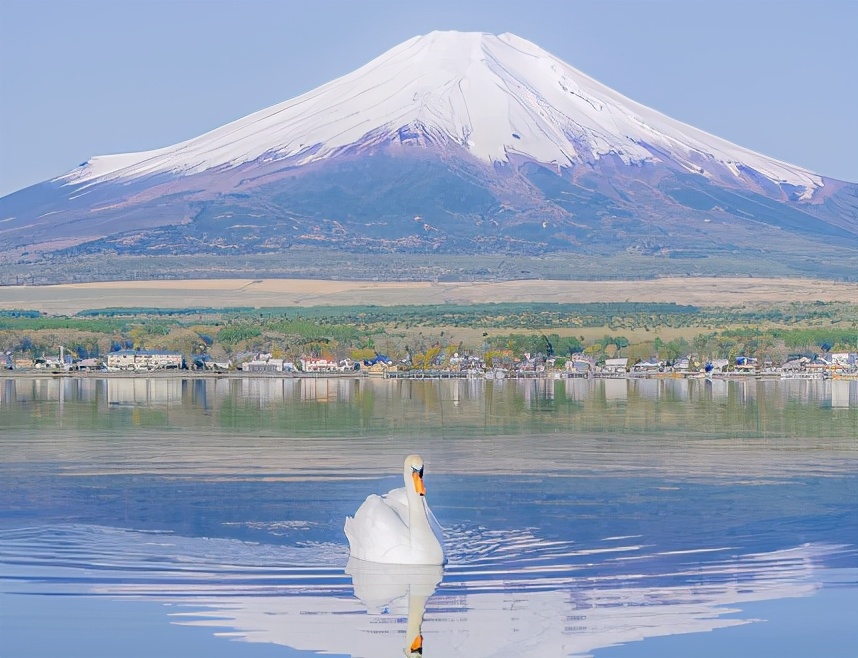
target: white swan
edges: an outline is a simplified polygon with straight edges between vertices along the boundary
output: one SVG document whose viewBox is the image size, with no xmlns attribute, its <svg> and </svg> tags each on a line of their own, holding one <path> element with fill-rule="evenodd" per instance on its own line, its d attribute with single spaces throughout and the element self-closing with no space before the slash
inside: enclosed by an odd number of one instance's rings
<svg viewBox="0 0 858 658">
<path fill-rule="evenodd" d="M 383 496 L 369 495 L 353 517 L 346 517 L 344 530 L 349 542 L 351 557 L 365 561 L 392 564 L 442 565 L 447 562 L 443 547 L 443 537 L 440 526 L 426 503 L 423 479 L 424 461 L 419 455 L 409 455 L 405 460 L 403 468 L 404 488 L 394 489 Z"/>
</svg>

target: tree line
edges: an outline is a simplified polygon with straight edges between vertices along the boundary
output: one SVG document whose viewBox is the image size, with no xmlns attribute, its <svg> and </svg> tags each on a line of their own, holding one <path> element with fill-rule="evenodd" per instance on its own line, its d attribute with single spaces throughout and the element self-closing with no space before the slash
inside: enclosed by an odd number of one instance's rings
<svg viewBox="0 0 858 658">
<path fill-rule="evenodd" d="M 858 351 L 858 305 L 820 302 L 732 308 L 702 308 L 672 304 L 623 303 L 593 304 L 490 304 L 386 307 L 358 306 L 269 309 L 195 307 L 184 309 L 106 309 L 86 311 L 73 316 L 49 316 L 27 309 L 0 312 L 0 351 L 25 358 L 56 354 L 59 345 L 78 357 L 103 356 L 118 349 L 152 349 L 178 351 L 189 356 L 203 353 L 234 358 L 247 353 L 269 353 L 284 357 L 367 358 L 380 352 L 394 359 L 438 363 L 453 354 L 519 358 L 526 353 L 561 358 L 580 353 L 597 358 L 626 356 L 633 360 L 654 358 L 673 360 L 692 353 L 702 359 L 729 358 L 742 354 L 782 362 L 796 353 L 810 354 L 832 351 Z M 469 329 L 476 337 L 466 341 L 450 336 L 450 329 Z M 594 337 L 593 328 L 605 331 Z"/>
</svg>

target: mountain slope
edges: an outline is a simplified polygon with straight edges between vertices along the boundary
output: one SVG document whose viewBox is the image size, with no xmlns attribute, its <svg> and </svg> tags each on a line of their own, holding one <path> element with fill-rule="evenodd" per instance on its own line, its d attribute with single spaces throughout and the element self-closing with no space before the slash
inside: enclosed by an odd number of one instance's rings
<svg viewBox="0 0 858 658">
<path fill-rule="evenodd" d="M 513 35 L 437 32 L 400 44 L 354 72 L 307 93 L 177 145 L 147 152 L 95 157 L 63 176 L 0 199 L 0 249 L 8 254 L 69 248 L 68 253 L 257 253 L 280 252 L 303 244 L 340 250 L 465 253 L 502 252 L 531 254 L 548 252 L 686 254 L 703 255 L 773 246 L 781 256 L 831 244 L 858 249 L 858 185 L 825 178 L 732 144 L 642 106 L 590 78 L 528 42 Z"/>
</svg>

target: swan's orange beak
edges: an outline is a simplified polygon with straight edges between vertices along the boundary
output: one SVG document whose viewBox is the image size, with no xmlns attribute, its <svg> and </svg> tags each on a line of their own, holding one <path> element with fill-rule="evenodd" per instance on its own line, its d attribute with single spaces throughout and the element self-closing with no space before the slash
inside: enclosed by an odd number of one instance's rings
<svg viewBox="0 0 858 658">
<path fill-rule="evenodd" d="M 426 492 L 424 483 L 420 473 L 417 471 L 413 471 L 412 473 L 415 489 L 419 495 L 424 496 Z"/>
<path fill-rule="evenodd" d="M 423 640 L 422 635 L 418 635 L 415 639 L 410 648 L 410 652 L 413 654 L 418 654 L 422 655 L 423 644 Z"/>
</svg>

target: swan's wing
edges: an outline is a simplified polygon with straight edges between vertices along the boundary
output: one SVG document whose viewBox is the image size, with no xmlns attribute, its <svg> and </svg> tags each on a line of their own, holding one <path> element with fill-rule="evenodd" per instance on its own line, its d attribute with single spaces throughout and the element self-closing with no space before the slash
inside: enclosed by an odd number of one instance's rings
<svg viewBox="0 0 858 658">
<path fill-rule="evenodd" d="M 374 494 L 367 497 L 356 513 L 352 524 L 360 528 L 363 533 L 407 533 L 407 526 L 401 518 L 399 512 L 388 503 L 385 497 Z"/>
<path fill-rule="evenodd" d="M 345 533 L 349 541 L 351 555 L 361 560 L 384 562 L 389 552 L 401 546 L 410 544 L 410 535 L 407 527 L 402 521 L 396 511 L 389 506 L 380 496 L 374 494 L 369 496 L 357 511 L 354 518 L 347 517 L 345 524 Z"/>
<path fill-rule="evenodd" d="M 405 526 L 409 526 L 409 505 L 405 488 L 399 488 L 390 491 L 382 497 L 383 502 L 390 507 L 397 515 Z"/>
</svg>

